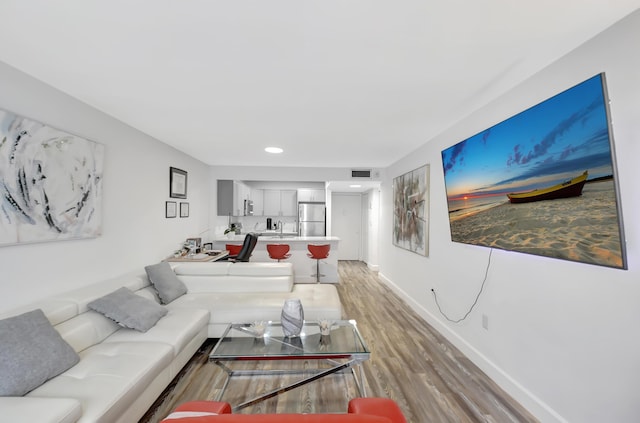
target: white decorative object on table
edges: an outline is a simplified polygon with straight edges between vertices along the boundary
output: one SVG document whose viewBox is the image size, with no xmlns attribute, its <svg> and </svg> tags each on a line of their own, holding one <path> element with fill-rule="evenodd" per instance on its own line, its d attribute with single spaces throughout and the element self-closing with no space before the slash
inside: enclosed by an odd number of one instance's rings
<svg viewBox="0 0 640 423">
<path fill-rule="evenodd" d="M 318 323 L 321 335 L 326 336 L 326 335 L 330 335 L 331 329 L 333 325 L 333 321 L 326 319 L 322 319 L 318 321 Z"/>
<path fill-rule="evenodd" d="M 300 299 L 286 299 L 281 314 L 281 323 L 284 335 L 287 337 L 298 336 L 301 332 L 304 320 L 304 311 Z"/>
<path fill-rule="evenodd" d="M 256 321 L 252 323 L 250 328 L 256 338 L 260 338 L 264 337 L 266 328 L 266 322 L 262 321 Z"/>
</svg>

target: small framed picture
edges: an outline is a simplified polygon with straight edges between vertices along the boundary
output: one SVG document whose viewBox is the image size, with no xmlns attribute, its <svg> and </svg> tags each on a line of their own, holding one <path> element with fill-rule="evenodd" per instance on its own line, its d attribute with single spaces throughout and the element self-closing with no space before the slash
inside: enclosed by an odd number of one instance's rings
<svg viewBox="0 0 640 423">
<path fill-rule="evenodd" d="M 197 240 L 192 238 L 187 238 L 184 244 L 184 248 L 186 248 L 189 252 L 190 253 L 197 253 L 199 249 L 199 247 L 197 244 Z"/>
<path fill-rule="evenodd" d="M 213 243 L 204 243 L 202 248 L 206 251 L 212 251 L 213 249 Z"/>
<path fill-rule="evenodd" d="M 170 198 L 176 198 L 187 199 L 187 172 L 178 168 L 170 167 Z"/>
<path fill-rule="evenodd" d="M 186 239 L 186 243 L 187 243 L 194 246 L 194 247 L 199 249 L 201 246 L 201 241 L 202 239 L 198 237 L 199 238 L 188 238 Z"/>
<path fill-rule="evenodd" d="M 181 202 L 180 205 L 180 217 L 183 218 L 189 217 L 189 203 L 187 202 Z"/>
<path fill-rule="evenodd" d="M 165 208 L 165 217 L 168 218 L 176 218 L 177 216 L 177 203 L 173 201 L 166 201 Z"/>
</svg>

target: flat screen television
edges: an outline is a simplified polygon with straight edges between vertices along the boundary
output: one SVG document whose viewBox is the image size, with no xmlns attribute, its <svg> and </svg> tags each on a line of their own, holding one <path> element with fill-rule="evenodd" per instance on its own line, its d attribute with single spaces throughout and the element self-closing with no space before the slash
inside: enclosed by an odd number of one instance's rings
<svg viewBox="0 0 640 423">
<path fill-rule="evenodd" d="M 605 74 L 601 73 L 442 151 L 442 159 L 452 241 L 597 265 L 626 269 L 627 264 L 614 149 Z"/>
</svg>

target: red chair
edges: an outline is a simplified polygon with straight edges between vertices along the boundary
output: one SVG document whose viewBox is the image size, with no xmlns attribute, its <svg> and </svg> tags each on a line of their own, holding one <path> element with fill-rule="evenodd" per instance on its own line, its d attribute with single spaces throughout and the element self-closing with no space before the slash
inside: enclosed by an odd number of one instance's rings
<svg viewBox="0 0 640 423">
<path fill-rule="evenodd" d="M 225 249 L 229 251 L 229 255 L 232 256 L 237 256 L 241 250 L 242 246 L 243 245 L 230 244 L 226 244 Z"/>
<path fill-rule="evenodd" d="M 408 423 L 396 401 L 385 398 L 354 398 L 348 402 L 348 409 L 346 413 L 316 414 L 234 414 L 230 405 L 226 402 L 204 401 L 192 401 L 180 405 L 160 423 L 186 423 L 190 422 L 197 423 L 235 422 L 240 423 L 256 422 L 271 423 L 298 423 L 302 422 L 317 423 Z"/>
<path fill-rule="evenodd" d="M 267 244 L 266 247 L 270 258 L 278 260 L 279 263 L 281 260 L 289 258 L 292 255 L 289 253 L 290 247 L 288 244 Z"/>
<path fill-rule="evenodd" d="M 308 244 L 308 249 L 309 253 L 307 255 L 311 258 L 317 260 L 316 267 L 317 267 L 316 274 L 311 276 L 316 276 L 316 282 L 320 283 L 320 277 L 326 275 L 320 274 L 319 267 L 320 260 L 328 258 L 330 249 L 330 245 L 328 244 L 317 245 L 313 244 Z"/>
</svg>

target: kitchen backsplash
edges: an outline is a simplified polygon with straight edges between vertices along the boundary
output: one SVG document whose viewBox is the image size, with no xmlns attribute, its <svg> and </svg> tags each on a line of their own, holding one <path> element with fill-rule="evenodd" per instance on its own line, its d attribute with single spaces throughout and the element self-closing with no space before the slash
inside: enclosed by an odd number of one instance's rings
<svg viewBox="0 0 640 423">
<path fill-rule="evenodd" d="M 242 233 L 253 232 L 262 232 L 267 230 L 267 217 L 261 216 L 258 217 L 248 216 L 242 217 L 232 217 L 231 222 L 236 224 L 240 223 L 243 227 L 241 229 Z M 279 218 L 275 217 L 271 219 L 274 226 L 280 220 L 283 224 L 283 232 L 288 233 L 297 233 L 297 219 L 294 217 L 281 217 Z"/>
</svg>

